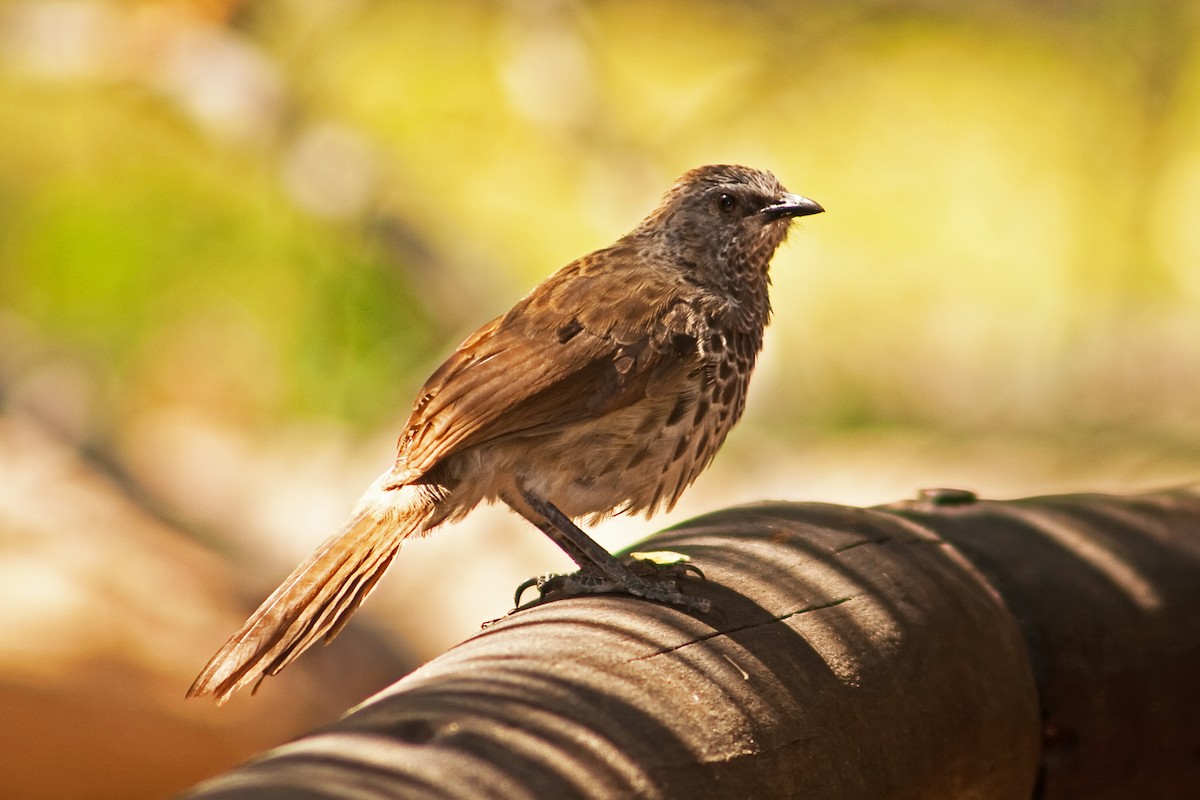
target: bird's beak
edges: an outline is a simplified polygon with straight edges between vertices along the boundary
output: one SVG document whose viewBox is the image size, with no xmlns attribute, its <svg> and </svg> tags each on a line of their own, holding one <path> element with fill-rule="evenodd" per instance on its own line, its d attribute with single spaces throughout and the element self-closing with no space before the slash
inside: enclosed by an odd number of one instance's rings
<svg viewBox="0 0 1200 800">
<path fill-rule="evenodd" d="M 759 212 L 767 222 L 772 222 L 785 217 L 792 218 L 816 214 L 824 212 L 824 208 L 813 200 L 797 195 L 789 193 L 783 193 L 779 200 L 774 204 L 765 207 Z"/>
</svg>

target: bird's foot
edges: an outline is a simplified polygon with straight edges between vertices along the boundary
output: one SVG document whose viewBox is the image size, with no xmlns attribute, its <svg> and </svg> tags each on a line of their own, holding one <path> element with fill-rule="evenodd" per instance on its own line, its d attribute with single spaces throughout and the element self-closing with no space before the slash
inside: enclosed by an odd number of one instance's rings
<svg viewBox="0 0 1200 800">
<path fill-rule="evenodd" d="M 653 553 L 636 553 L 619 559 L 622 570 L 615 574 L 606 574 L 592 567 L 565 574 L 549 574 L 532 578 L 518 585 L 513 602 L 519 608 L 523 594 L 530 588 L 536 588 L 539 596 L 531 605 L 536 605 L 552 599 L 555 595 L 568 596 L 595 594 L 624 593 L 645 599 L 681 607 L 689 611 L 708 612 L 712 609 L 710 600 L 686 595 L 679 591 L 679 580 L 689 577 L 705 578 L 702 571 L 681 554 L 657 552 Z"/>
</svg>

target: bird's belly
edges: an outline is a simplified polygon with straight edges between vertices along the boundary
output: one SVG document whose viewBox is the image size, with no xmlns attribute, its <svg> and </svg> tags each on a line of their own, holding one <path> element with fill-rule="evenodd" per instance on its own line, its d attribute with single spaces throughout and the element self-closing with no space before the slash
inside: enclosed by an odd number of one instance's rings
<svg viewBox="0 0 1200 800">
<path fill-rule="evenodd" d="M 498 482 L 489 499 L 494 499 L 503 491 L 504 475 L 510 476 L 528 490 L 550 501 L 571 518 L 601 517 L 613 512 L 644 513 L 670 506 L 711 460 L 735 420 L 733 412 L 714 407 L 709 393 L 701 389 L 646 399 L 593 420 L 577 423 L 541 436 L 509 439 L 492 445 L 485 456 Z"/>
</svg>

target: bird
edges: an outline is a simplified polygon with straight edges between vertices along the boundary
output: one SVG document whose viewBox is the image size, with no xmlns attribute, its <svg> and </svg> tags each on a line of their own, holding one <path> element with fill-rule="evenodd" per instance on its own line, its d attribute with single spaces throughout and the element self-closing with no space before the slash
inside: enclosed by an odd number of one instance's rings
<svg viewBox="0 0 1200 800">
<path fill-rule="evenodd" d="M 276 674 L 317 641 L 331 642 L 382 577 L 406 539 L 460 519 L 482 502 L 502 502 L 543 532 L 569 555 L 580 571 L 537 581 L 540 590 L 575 595 L 620 593 L 703 612 L 709 602 L 680 592 L 677 571 L 663 574 L 643 560 L 614 557 L 579 528 L 615 513 L 650 515 L 671 506 L 708 465 L 744 410 L 748 385 L 771 313 L 769 265 L 795 219 L 825 211 L 816 201 L 788 192 L 771 172 L 729 164 L 700 166 L 681 175 L 650 214 L 614 243 L 571 262 L 538 285 L 507 312 L 470 334 L 421 386 L 398 442 L 395 462 L 365 492 L 342 527 L 297 567 L 208 662 L 188 691 L 188 697 L 211 695 L 220 703 L 245 686 Z"/>
</svg>

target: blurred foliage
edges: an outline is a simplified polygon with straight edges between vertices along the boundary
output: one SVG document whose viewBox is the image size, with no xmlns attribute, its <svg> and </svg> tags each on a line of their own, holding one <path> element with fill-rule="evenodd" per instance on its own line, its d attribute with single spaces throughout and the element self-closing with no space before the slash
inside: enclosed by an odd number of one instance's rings
<svg viewBox="0 0 1200 800">
<path fill-rule="evenodd" d="M 464 334 L 556 267 L 632 227 L 677 173 L 704 161 L 741 161 L 773 169 L 791 188 L 819 199 L 831 212 L 805 225 L 775 264 L 777 317 L 749 423 L 832 428 L 893 424 L 964 429 L 1111 427 L 1200 441 L 1200 225 L 1200 9 L 1186 0 L 1063 2 L 643 3 L 538 1 L 433 3 L 196 0 L 192 2 L 10 2 L 0 6 L 0 290 L 0 376 L 12 397 L 49 357 L 76 360 L 91 387 L 82 438 L 105 442 L 148 408 L 179 404 L 248 431 L 307 417 L 345 420 L 356 426 L 396 423 L 425 372 Z"/>
<path fill-rule="evenodd" d="M 404 402 L 382 387 L 402 382 L 395 371 L 413 367 L 412 344 L 420 345 L 431 327 L 404 280 L 372 244 L 352 230 L 315 222 L 295 210 L 271 173 L 248 154 L 227 152 L 199 137 L 154 98 L 129 87 L 39 92 L 10 84 L 5 87 L 15 101 L 3 104 L 5 138 L 3 263 L 0 280 L 4 308 L 27 318 L 49 337 L 86 357 L 99 377 L 113 380 L 110 414 L 123 406 L 181 399 L 253 423 L 278 413 L 339 413 L 360 417 L 380 413 L 375 402 Z"/>
</svg>

